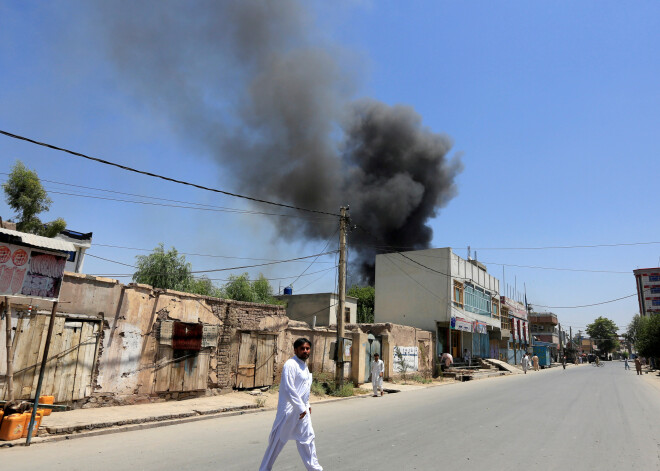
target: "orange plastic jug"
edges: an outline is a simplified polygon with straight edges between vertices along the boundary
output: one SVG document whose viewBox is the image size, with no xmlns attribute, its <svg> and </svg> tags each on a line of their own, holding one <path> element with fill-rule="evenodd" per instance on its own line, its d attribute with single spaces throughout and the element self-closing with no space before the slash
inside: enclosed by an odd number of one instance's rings
<svg viewBox="0 0 660 471">
<path fill-rule="evenodd" d="M 23 438 L 27 438 L 29 426 L 30 422 L 32 411 L 23 413 L 23 416 L 25 416 L 25 422 L 21 437 Z M 35 417 L 35 421 L 33 429 L 32 436 L 33 437 L 37 436 L 37 433 L 42 419 L 42 415 L 40 414 L 38 409 Z"/>
<path fill-rule="evenodd" d="M 3 418 L 2 423 L 0 427 L 0 439 L 5 441 L 14 440 L 22 437 L 23 431 L 25 427 L 25 418 L 24 414 L 12 414 L 8 416 Z"/>
<path fill-rule="evenodd" d="M 50 395 L 39 396 L 39 404 L 54 404 L 54 396 Z M 42 415 L 46 416 L 50 415 L 52 410 L 48 408 L 49 409 L 44 409 L 44 414 Z"/>
</svg>

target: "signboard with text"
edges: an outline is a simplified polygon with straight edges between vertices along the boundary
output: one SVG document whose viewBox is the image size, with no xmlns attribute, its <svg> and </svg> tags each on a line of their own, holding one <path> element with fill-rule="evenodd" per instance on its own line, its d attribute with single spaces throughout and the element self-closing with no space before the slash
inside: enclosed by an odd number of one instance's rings
<svg viewBox="0 0 660 471">
<path fill-rule="evenodd" d="M 44 250 L 5 243 L 0 243 L 0 296 L 19 296 L 44 299 L 52 301 L 58 299 L 66 262 L 66 255 L 54 254 Z"/>
</svg>

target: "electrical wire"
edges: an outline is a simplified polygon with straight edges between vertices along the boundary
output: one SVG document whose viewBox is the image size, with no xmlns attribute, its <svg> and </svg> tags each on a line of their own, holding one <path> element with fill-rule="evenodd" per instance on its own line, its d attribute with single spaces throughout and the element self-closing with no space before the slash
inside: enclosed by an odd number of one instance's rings
<svg viewBox="0 0 660 471">
<path fill-rule="evenodd" d="M 243 257 L 209 254 L 192 253 L 184 252 L 176 252 L 180 255 L 206 257 L 211 258 L 234 259 L 244 260 L 261 261 L 270 261 L 268 262 L 279 261 L 276 259 L 255 258 L 247 257 Z M 120 249 L 139 251 L 150 252 L 154 252 L 156 249 L 151 249 L 131 247 L 103 244 L 94 243 L 93 245 L 96 247 L 104 247 Z M 330 262 L 318 261 L 315 263 L 334 263 Z M 304 261 L 297 261 L 294 263 L 307 263 Z"/>
<path fill-rule="evenodd" d="M 299 278 L 306 273 L 309 268 L 317 261 L 319 257 L 316 257 L 307 267 L 290 285 L 292 287 Z M 325 252 L 332 240 L 336 235 L 339 230 L 339 228 L 337 228 L 337 229 L 333 234 L 327 241 L 324 247 L 321 252 Z"/>
<path fill-rule="evenodd" d="M 282 263 L 286 263 L 298 260 L 303 260 L 324 255 L 328 255 L 336 253 L 338 251 L 328 251 L 328 252 L 290 259 L 286 260 L 282 260 L 257 264 L 234 267 L 221 268 L 217 269 L 191 271 L 190 274 L 203 273 L 210 273 L 215 272 L 236 270 L 270 265 Z M 104 260 L 128 266 L 133 268 L 137 268 L 135 266 L 122 263 L 107 259 Z M 95 258 L 102 258 L 100 257 L 86 252 L 86 254 Z"/>
<path fill-rule="evenodd" d="M 189 186 L 207 191 L 218 193 L 255 202 L 302 211 L 339 217 L 341 216 L 338 214 L 281 203 L 235 193 L 185 181 L 176 179 L 162 175 L 137 169 L 113 162 L 88 155 L 50 144 L 38 141 L 2 130 L 0 130 L 0 134 L 4 135 L 8 137 L 66 153 L 92 161 L 106 165 L 115 167 L 127 171 L 171 182 Z"/>
</svg>

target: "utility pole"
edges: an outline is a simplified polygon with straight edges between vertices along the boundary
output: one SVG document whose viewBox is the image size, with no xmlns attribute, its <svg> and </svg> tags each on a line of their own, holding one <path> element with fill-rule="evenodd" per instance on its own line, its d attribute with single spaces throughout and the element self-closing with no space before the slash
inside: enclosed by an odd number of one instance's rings
<svg viewBox="0 0 660 471">
<path fill-rule="evenodd" d="M 335 383 L 338 389 L 343 386 L 344 378 L 343 344 L 344 332 L 344 318 L 346 290 L 346 238 L 348 226 L 348 214 L 349 206 L 340 208 L 341 217 L 340 218 L 340 232 L 339 249 L 338 296 L 339 298 L 337 312 L 337 331 L 336 352 L 337 356 L 335 376 Z"/>
<path fill-rule="evenodd" d="M 5 297 L 4 300 L 3 312 L 6 328 L 6 348 L 7 352 L 6 367 L 6 374 L 7 394 L 6 399 L 11 402 L 14 398 L 14 389 L 13 378 L 14 374 L 13 369 L 13 357 L 14 355 L 11 335 L 12 331 L 11 320 L 11 303 L 9 297 Z"/>
</svg>

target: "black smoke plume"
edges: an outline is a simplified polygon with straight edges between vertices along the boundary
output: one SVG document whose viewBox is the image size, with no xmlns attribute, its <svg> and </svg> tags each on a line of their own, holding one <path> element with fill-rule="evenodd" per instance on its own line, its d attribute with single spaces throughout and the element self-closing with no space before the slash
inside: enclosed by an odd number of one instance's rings
<svg viewBox="0 0 660 471">
<path fill-rule="evenodd" d="M 342 204 L 350 204 L 352 220 L 360 227 L 351 233 L 351 258 L 362 282 L 373 282 L 374 255 L 391 247 L 427 248 L 433 236 L 428 221 L 456 194 L 455 177 L 461 169 L 459 158 L 447 159 L 452 143 L 447 136 L 436 134 L 424 127 L 420 116 L 409 106 L 391 106 L 372 100 L 353 101 L 356 81 L 349 72 L 352 55 L 323 39 L 306 0 L 238 0 L 210 1 L 101 2 L 95 10 L 112 59 L 135 96 L 169 118 L 182 137 L 214 157 L 238 179 L 240 192 L 299 206 L 337 212 Z M 287 238 L 326 239 L 336 231 L 336 219 L 287 219 L 277 225 L 280 235 Z"/>
</svg>

